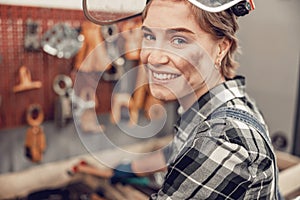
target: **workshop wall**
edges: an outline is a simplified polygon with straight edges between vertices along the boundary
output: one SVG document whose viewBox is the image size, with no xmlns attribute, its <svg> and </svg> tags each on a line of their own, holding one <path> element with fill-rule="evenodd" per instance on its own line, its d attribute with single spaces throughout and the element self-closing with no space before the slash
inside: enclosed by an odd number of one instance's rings
<svg viewBox="0 0 300 200">
<path fill-rule="evenodd" d="M 24 48 L 25 37 L 27 29 L 26 26 L 27 20 L 30 19 L 38 23 L 37 31 L 38 43 L 45 32 L 58 23 L 63 23 L 75 28 L 79 28 L 84 21 L 86 20 L 82 11 L 80 10 L 61 9 L 17 6 L 0 5 L 0 72 L 1 76 L 0 81 L 0 129 L 11 128 L 26 124 L 26 119 L 25 114 L 28 106 L 33 103 L 41 104 L 45 116 L 45 120 L 52 120 L 54 116 L 54 104 L 57 94 L 52 90 L 54 77 L 59 74 L 64 74 L 70 76 L 74 70 L 73 69 L 74 58 L 60 58 L 47 54 L 40 48 L 36 51 L 31 51 Z M 43 84 L 41 88 L 33 89 L 14 93 L 13 88 L 20 83 L 19 76 L 19 70 L 21 66 L 26 66 L 29 70 L 32 81 L 39 81 Z M 97 113 L 109 112 L 110 108 L 110 95 L 112 88 L 110 82 L 101 82 L 101 91 L 98 87 L 96 93 L 99 104 L 96 109 Z"/>
</svg>

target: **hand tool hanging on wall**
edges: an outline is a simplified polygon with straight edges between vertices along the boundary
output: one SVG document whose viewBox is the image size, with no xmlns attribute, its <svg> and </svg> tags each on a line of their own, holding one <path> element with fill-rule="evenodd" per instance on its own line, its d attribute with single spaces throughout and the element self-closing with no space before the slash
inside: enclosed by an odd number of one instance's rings
<svg viewBox="0 0 300 200">
<path fill-rule="evenodd" d="M 81 35 L 83 35 L 84 39 L 82 46 L 75 57 L 74 64 L 75 69 L 78 70 L 85 72 L 100 71 L 104 71 L 110 69 L 110 64 L 111 62 L 109 58 L 104 44 L 104 40 L 101 31 L 101 27 L 93 23 L 89 22 L 84 22 L 81 27 Z"/>
<path fill-rule="evenodd" d="M 73 85 L 72 79 L 68 76 L 63 74 L 58 74 L 55 78 L 53 82 L 53 90 L 59 95 L 55 103 L 55 110 L 54 117 L 55 123 L 58 127 L 62 127 L 66 125 L 69 120 L 72 119 L 72 104 L 71 99 L 73 91 L 72 85 Z"/>
<path fill-rule="evenodd" d="M 104 125 L 100 125 L 98 122 L 96 113 L 95 108 L 97 105 L 97 99 L 95 95 L 95 91 L 91 88 L 85 87 L 87 88 L 82 88 L 80 92 L 80 95 L 78 96 L 74 93 L 73 98 L 72 96 L 73 110 L 75 122 L 79 124 L 83 132 L 93 132 L 91 133 L 103 132 L 105 128 Z"/>
<path fill-rule="evenodd" d="M 111 123 L 115 124 L 120 122 L 121 119 L 124 118 L 122 119 L 129 117 L 129 125 L 136 125 L 138 121 L 138 111 L 136 108 L 133 100 L 131 94 L 125 93 L 115 93 L 112 98 L 112 108 L 110 118 Z"/>
<path fill-rule="evenodd" d="M 39 23 L 30 19 L 29 18 L 26 22 L 26 31 L 24 39 L 24 46 L 26 51 L 36 51 L 40 50 L 40 42 L 38 33 Z"/>
<path fill-rule="evenodd" d="M 41 43 L 43 50 L 47 53 L 53 56 L 57 56 L 59 58 L 63 58 L 67 59 L 71 58 L 78 52 L 82 45 L 82 43 L 84 39 L 79 33 L 79 31 L 66 24 L 62 23 L 60 23 L 55 25 L 44 34 L 42 38 Z"/>
<path fill-rule="evenodd" d="M 112 56 L 116 58 L 117 56 L 121 56 L 124 61 L 122 66 L 118 66 L 123 72 L 116 78 L 119 79 L 116 90 L 112 97 L 112 106 L 111 115 L 110 119 L 113 124 L 119 122 L 124 116 L 129 118 L 129 125 L 135 125 L 138 120 L 138 110 L 132 98 L 136 78 L 136 74 L 127 72 L 132 69 L 139 63 L 139 53 L 141 45 L 141 32 L 135 31 L 133 30 L 140 26 L 140 24 L 136 24 L 136 21 L 128 20 L 121 24 L 121 34 L 113 33 L 118 31 L 117 26 L 115 25 L 109 25 L 104 27 L 108 27 L 102 31 L 107 31 L 107 40 L 106 38 L 108 48 L 113 52 Z M 122 73 L 126 73 L 121 79 L 120 76 L 124 74 Z M 102 77 L 105 79 L 105 76 Z"/>
<path fill-rule="evenodd" d="M 29 70 L 26 66 L 21 66 L 19 70 L 19 77 L 20 83 L 18 85 L 14 86 L 13 91 L 15 92 L 19 92 L 27 90 L 36 89 L 41 88 L 42 87 L 42 83 L 39 81 L 32 81 L 31 78 L 31 74 Z"/>
<path fill-rule="evenodd" d="M 126 40 L 125 45 L 125 58 L 128 60 L 139 60 L 140 58 L 140 53 L 142 41 L 142 37 L 141 26 L 142 22 L 140 18 L 138 18 L 134 20 L 127 20 L 123 22 L 121 27 L 122 33 L 122 35 L 125 39 Z"/>
<path fill-rule="evenodd" d="M 113 25 L 102 26 L 101 29 L 102 34 L 105 40 L 106 50 L 107 48 L 108 55 L 112 62 L 112 65 L 110 69 L 105 71 L 103 75 L 103 79 L 107 81 L 115 81 L 120 79 L 120 78 L 124 73 L 124 68 L 125 60 L 121 54 L 122 50 L 123 44 L 122 38 L 120 36 L 118 26 L 115 24 L 111 24 Z"/>
<path fill-rule="evenodd" d="M 26 117 L 27 122 L 31 127 L 27 129 L 26 135 L 25 146 L 25 156 L 33 162 L 38 162 L 42 160 L 43 154 L 46 148 L 46 142 L 45 135 L 43 129 L 41 125 L 44 119 L 44 114 L 42 108 L 39 104 L 31 104 L 28 108 L 27 110 Z"/>
</svg>

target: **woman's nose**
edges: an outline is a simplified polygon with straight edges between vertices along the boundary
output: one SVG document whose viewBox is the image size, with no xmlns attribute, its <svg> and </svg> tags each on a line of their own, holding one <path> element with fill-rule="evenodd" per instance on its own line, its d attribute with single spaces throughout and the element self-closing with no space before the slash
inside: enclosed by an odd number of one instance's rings
<svg viewBox="0 0 300 200">
<path fill-rule="evenodd" d="M 149 49 L 148 63 L 152 64 L 153 65 L 160 64 L 164 64 L 168 63 L 169 59 L 169 58 L 166 52 L 160 49 L 151 49 L 151 50 Z"/>
</svg>

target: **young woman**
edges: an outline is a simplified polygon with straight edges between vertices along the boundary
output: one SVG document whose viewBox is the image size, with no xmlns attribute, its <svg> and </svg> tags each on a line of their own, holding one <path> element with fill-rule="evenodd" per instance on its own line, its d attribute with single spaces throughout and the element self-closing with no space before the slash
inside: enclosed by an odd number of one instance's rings
<svg viewBox="0 0 300 200">
<path fill-rule="evenodd" d="M 151 0 L 143 12 L 143 24 L 142 28 L 143 36 L 142 48 L 140 58 L 146 69 L 152 95 L 162 100 L 178 100 L 182 109 L 182 115 L 176 126 L 176 133 L 171 145 L 143 159 L 133 161 L 129 164 L 119 164 L 111 173 L 113 182 L 130 177 L 144 176 L 157 171 L 166 170 L 164 182 L 158 193 L 152 195 L 150 199 L 279 199 L 277 183 L 277 170 L 275 158 L 268 136 L 268 129 L 258 108 L 245 91 L 245 78 L 235 74 L 238 63 L 233 59 L 238 47 L 236 33 L 238 28 L 237 17 L 233 9 L 229 8 L 219 12 L 209 12 L 199 8 L 198 2 L 205 2 L 201 0 Z M 224 1 L 212 0 L 207 2 L 219 3 Z M 229 1 L 228 2 L 237 3 L 237 1 Z"/>
<path fill-rule="evenodd" d="M 146 67 L 152 94 L 156 97 L 163 100 L 178 100 L 183 110 L 181 117 L 176 127 L 177 132 L 171 146 L 147 159 L 133 161 L 130 165 L 120 165 L 114 171 L 113 179 L 119 178 L 123 175 L 131 177 L 131 173 L 120 173 L 121 169 L 126 169 L 136 175 L 141 176 L 154 171 L 167 168 L 167 173 L 161 189 L 157 194 L 152 195 L 151 199 L 275 199 L 277 195 L 277 185 L 276 181 L 277 171 L 274 155 L 269 141 L 267 127 L 260 112 L 254 102 L 250 99 L 245 91 L 245 78 L 235 75 L 238 64 L 233 58 L 238 46 L 235 34 L 238 28 L 237 18 L 231 9 L 215 13 L 206 12 L 185 0 L 152 0 L 147 6 L 143 15 L 143 40 L 141 54 L 141 61 Z"/>
</svg>

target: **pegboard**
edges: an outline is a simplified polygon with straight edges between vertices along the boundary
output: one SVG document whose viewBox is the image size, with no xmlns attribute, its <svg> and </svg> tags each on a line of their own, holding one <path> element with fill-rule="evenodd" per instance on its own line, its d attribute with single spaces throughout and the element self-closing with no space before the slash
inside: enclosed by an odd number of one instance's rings
<svg viewBox="0 0 300 200">
<path fill-rule="evenodd" d="M 30 104 L 37 103 L 42 106 L 45 116 L 45 120 L 52 120 L 54 116 L 54 103 L 57 95 L 52 89 L 54 77 L 59 74 L 63 74 L 70 75 L 73 69 L 73 58 L 67 59 L 54 57 L 44 52 L 40 49 L 39 51 L 27 51 L 24 47 L 24 38 L 26 31 L 26 23 L 28 19 L 39 23 L 38 30 L 39 40 L 44 33 L 57 23 L 65 23 L 77 29 L 86 20 L 81 10 L 72 10 L 48 8 L 1 5 L 0 6 L 0 72 L 1 76 L 0 81 L 0 94 L 1 98 L 0 105 L 0 129 L 10 128 L 27 124 L 25 116 L 26 110 Z M 13 87 L 18 84 L 18 77 L 19 69 L 22 65 L 26 66 L 31 71 L 31 77 L 33 81 L 37 80 L 42 82 L 42 88 L 15 93 L 13 91 Z M 112 85 L 109 82 L 105 83 L 101 83 L 101 91 L 97 90 L 97 95 L 102 97 L 98 98 L 99 104 L 97 108 L 97 113 L 110 112 L 110 94 L 112 90 Z"/>
</svg>

